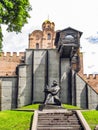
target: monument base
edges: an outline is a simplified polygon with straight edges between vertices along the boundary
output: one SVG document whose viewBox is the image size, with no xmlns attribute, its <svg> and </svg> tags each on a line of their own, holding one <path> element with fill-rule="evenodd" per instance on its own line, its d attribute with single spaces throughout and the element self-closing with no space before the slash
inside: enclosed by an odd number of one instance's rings
<svg viewBox="0 0 98 130">
<path fill-rule="evenodd" d="M 39 106 L 39 110 L 43 111 L 41 110 L 45 109 L 64 109 L 61 105 L 59 106 L 60 105 L 48 104 L 42 104 L 40 105 Z"/>
</svg>

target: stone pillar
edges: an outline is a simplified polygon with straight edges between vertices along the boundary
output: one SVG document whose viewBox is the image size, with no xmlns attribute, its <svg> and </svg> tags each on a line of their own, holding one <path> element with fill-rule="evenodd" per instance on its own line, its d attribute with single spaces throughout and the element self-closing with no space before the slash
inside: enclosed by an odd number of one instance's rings
<svg viewBox="0 0 98 130">
<path fill-rule="evenodd" d="M 69 58 L 64 59 L 66 58 L 62 58 L 61 61 L 61 68 L 60 66 L 61 72 L 61 89 L 60 94 L 61 102 L 64 103 L 69 103 L 69 99 L 67 98 L 71 98 L 68 96 L 69 94 L 68 95 L 69 91 L 68 92 L 70 85 L 69 87 L 68 81 L 69 83 L 69 73 L 70 65 Z M 71 81 L 70 80 L 70 82 L 71 82 Z"/>
<path fill-rule="evenodd" d="M 74 105 L 75 107 L 76 103 L 76 72 L 74 71 L 72 71 L 72 105 Z"/>
<path fill-rule="evenodd" d="M 29 65 L 27 65 L 23 64 L 19 66 L 19 70 L 18 81 L 18 107 L 21 107 L 32 103 L 32 92 L 31 89 L 32 91 L 31 85 L 32 87 L 32 84 L 31 77 L 32 79 L 31 74 L 31 69 Z"/>
<path fill-rule="evenodd" d="M 27 49 L 26 51 L 25 62 L 27 66 L 28 64 L 28 71 L 30 72 L 26 72 L 28 75 L 27 79 L 29 79 L 29 83 L 30 87 L 29 85 L 31 92 L 31 100 L 33 103 L 33 63 L 34 65 L 33 61 L 34 55 L 34 50 L 32 49 Z"/>
<path fill-rule="evenodd" d="M 49 50 L 48 51 L 48 85 L 51 86 L 52 82 L 54 81 L 52 80 L 57 80 L 59 84 L 59 63 L 60 65 L 59 55 L 56 49 L 51 49 Z"/>
<path fill-rule="evenodd" d="M 46 55 L 47 51 L 45 50 L 40 49 L 42 50 L 37 49 L 39 50 L 34 50 L 34 54 L 33 58 L 34 56 L 33 61 L 33 100 L 34 104 L 36 102 L 43 102 L 45 97 L 44 88 L 45 90 L 46 82 L 46 63 L 47 53 Z"/>
</svg>

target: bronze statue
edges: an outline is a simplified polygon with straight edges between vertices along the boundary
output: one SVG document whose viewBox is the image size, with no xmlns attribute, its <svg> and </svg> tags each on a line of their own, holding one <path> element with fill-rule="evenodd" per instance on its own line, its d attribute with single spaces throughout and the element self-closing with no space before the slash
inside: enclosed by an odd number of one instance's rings
<svg viewBox="0 0 98 130">
<path fill-rule="evenodd" d="M 46 99 L 44 104 L 46 105 L 47 104 L 57 105 L 61 105 L 61 103 L 58 96 L 57 95 L 60 89 L 60 88 L 57 83 L 58 82 L 54 80 L 50 88 L 48 85 L 47 87 L 44 91 L 47 95 Z"/>
</svg>

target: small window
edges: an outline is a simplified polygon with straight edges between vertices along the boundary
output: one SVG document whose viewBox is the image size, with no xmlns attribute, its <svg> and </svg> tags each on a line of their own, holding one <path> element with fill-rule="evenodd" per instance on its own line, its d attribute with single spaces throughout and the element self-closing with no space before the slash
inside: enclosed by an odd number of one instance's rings
<svg viewBox="0 0 98 130">
<path fill-rule="evenodd" d="M 36 49 L 39 49 L 39 43 L 36 43 Z"/>
<path fill-rule="evenodd" d="M 65 39 L 68 41 L 74 41 L 74 37 L 72 35 L 68 35 L 64 37 L 66 38 Z"/>
<path fill-rule="evenodd" d="M 68 35 L 64 37 L 67 39 L 73 39 L 75 38 L 71 35 Z"/>
<path fill-rule="evenodd" d="M 50 40 L 51 39 L 51 35 L 52 34 L 48 33 L 47 38 L 47 40 Z"/>
</svg>

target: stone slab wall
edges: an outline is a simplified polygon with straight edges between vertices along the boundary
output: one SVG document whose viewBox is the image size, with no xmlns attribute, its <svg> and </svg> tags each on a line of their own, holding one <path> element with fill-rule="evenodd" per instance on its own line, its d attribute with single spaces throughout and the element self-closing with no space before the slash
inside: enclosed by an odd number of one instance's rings
<svg viewBox="0 0 98 130">
<path fill-rule="evenodd" d="M 45 85 L 46 81 L 46 50 L 34 50 L 34 54 L 33 58 L 34 56 L 33 63 L 33 102 L 43 102 L 45 97 L 44 94 L 45 96 L 44 91 L 45 87 L 46 83 Z"/>
<path fill-rule="evenodd" d="M 68 77 L 69 79 L 68 73 L 69 75 L 69 70 L 70 66 L 69 68 L 70 63 L 68 57 L 67 59 L 63 58 L 61 60 L 60 70 L 61 68 L 61 81 L 60 79 L 61 83 L 61 87 L 60 96 L 62 103 L 69 103 L 68 100 L 69 102 L 69 98 L 70 98 L 68 93 L 69 91 L 68 92 L 70 85 L 69 87 L 68 80 L 69 80 Z"/>
<path fill-rule="evenodd" d="M 69 74 L 69 68 L 70 68 L 69 66 L 70 62 L 69 64 L 69 59 L 64 59 L 60 61 L 59 53 L 58 53 L 56 49 L 52 49 L 48 50 L 45 49 L 41 50 L 43 49 L 39 50 L 41 49 L 37 50 L 33 50 L 33 81 L 33 102 L 43 102 L 45 98 L 45 93 L 43 92 L 46 86 L 46 85 L 51 86 L 51 85 L 53 81 L 53 80 L 57 80 L 58 84 L 59 86 L 60 84 L 61 89 L 59 94 L 58 94 L 60 97 L 62 103 L 69 103 L 69 98 L 70 98 L 68 93 L 69 91 L 69 82 L 68 84 L 69 80 L 68 76 Z M 62 82 L 61 80 L 62 77 Z"/>
<path fill-rule="evenodd" d="M 98 95 L 85 81 L 77 75 L 76 76 L 76 105 L 82 108 L 85 108 L 88 109 L 86 108 L 91 109 L 98 109 Z"/>
<path fill-rule="evenodd" d="M 0 87 L 0 102 L 1 102 L 0 106 L 1 110 L 8 110 L 13 109 L 17 107 L 17 77 L 13 76 L 15 77 L 0 77 L 1 86 Z"/>
<path fill-rule="evenodd" d="M 20 64 L 18 67 L 18 86 L 17 84 L 18 88 L 18 100 L 17 98 L 18 102 L 17 100 L 18 104 L 17 104 L 18 106 L 19 107 L 24 106 L 32 103 L 32 94 L 33 96 L 32 91 L 32 82 L 33 68 L 33 51 L 28 49 L 26 51 L 25 60 L 25 64 Z"/>
<path fill-rule="evenodd" d="M 26 51 L 25 60 L 25 64 L 28 64 L 32 66 L 33 62 L 33 52 L 35 52 L 31 49 L 27 49 Z"/>
<path fill-rule="evenodd" d="M 97 109 L 98 111 L 98 95 L 88 84 L 88 108 L 91 109 Z"/>
<path fill-rule="evenodd" d="M 59 84 L 59 68 L 60 68 L 59 66 L 60 62 L 59 59 L 59 55 L 56 49 L 54 50 L 50 49 L 52 50 L 48 50 L 48 85 L 50 86 L 52 84 L 53 80 L 54 80 L 58 81 Z"/>
<path fill-rule="evenodd" d="M 37 102 L 43 102 L 45 98 L 45 95 L 44 90 L 46 86 L 47 85 L 51 85 L 53 81 L 53 80 L 57 80 L 61 88 L 59 95 L 62 103 L 66 103 L 71 104 L 72 100 L 72 104 L 81 107 L 81 108 L 98 109 L 98 95 L 79 75 L 72 72 L 72 76 L 70 73 L 70 61 L 68 58 L 60 59 L 59 54 L 56 49 L 49 49 L 51 50 L 44 49 L 40 49 L 36 50 L 32 49 L 28 49 L 27 51 L 26 49 L 26 55 L 25 64 L 20 64 L 18 67 L 18 71 L 17 76 L 5 76 L 0 77 L 0 109 L 3 110 L 12 109 L 17 107 L 21 107 L 27 105 Z"/>
<path fill-rule="evenodd" d="M 30 74 L 31 74 L 31 66 L 27 65 L 23 64 L 25 65 L 20 65 L 18 71 L 19 72 L 18 77 L 18 107 L 20 107 L 31 104 L 32 102 L 32 78 Z"/>
<path fill-rule="evenodd" d="M 77 74 L 76 77 L 76 105 L 82 108 L 87 108 L 87 97 L 86 84 Z"/>
</svg>

